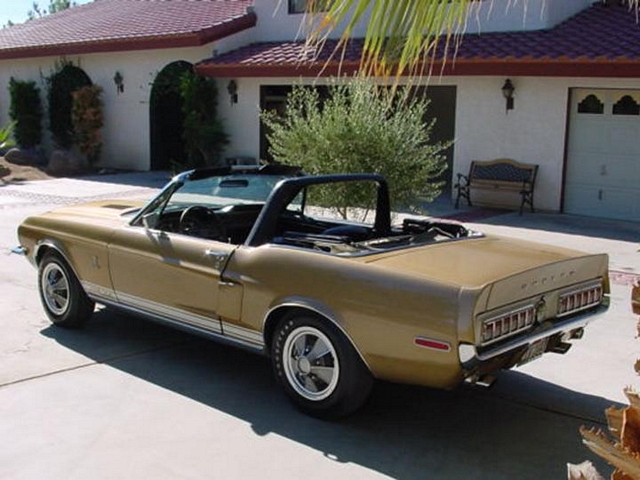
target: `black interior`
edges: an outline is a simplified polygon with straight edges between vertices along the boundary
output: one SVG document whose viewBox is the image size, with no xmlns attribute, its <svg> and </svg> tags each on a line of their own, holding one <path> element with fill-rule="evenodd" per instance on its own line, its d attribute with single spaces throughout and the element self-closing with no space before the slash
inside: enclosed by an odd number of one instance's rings
<svg viewBox="0 0 640 480">
<path fill-rule="evenodd" d="M 269 243 L 312 249 L 337 254 L 351 254 L 411 246 L 465 237 L 469 235 L 468 230 L 459 224 L 432 220 L 412 219 L 405 219 L 401 226 L 393 228 L 390 233 L 380 234 L 372 227 L 348 223 L 338 220 L 319 219 L 285 210 L 278 218 L 274 236 Z M 243 244 L 247 239 L 263 207 L 263 204 L 247 204 L 216 208 L 198 207 L 197 210 L 211 210 L 208 214 L 197 213 L 185 226 L 185 211 L 192 209 L 182 209 L 164 213 L 158 225 L 158 229 L 234 244 Z"/>
</svg>

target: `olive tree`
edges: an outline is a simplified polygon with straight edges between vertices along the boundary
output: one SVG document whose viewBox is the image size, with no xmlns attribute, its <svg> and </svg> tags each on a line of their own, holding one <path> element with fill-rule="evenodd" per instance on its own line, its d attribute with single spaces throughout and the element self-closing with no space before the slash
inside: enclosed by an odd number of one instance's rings
<svg viewBox="0 0 640 480">
<path fill-rule="evenodd" d="M 355 78 L 345 83 L 332 82 L 324 99 L 314 87 L 295 85 L 287 100 L 285 112 L 282 116 L 273 111 L 261 111 L 261 118 L 267 128 L 267 137 L 270 144 L 269 152 L 276 162 L 301 166 L 308 174 L 353 173 L 379 173 L 385 176 L 390 185 L 392 207 L 422 213 L 424 203 L 431 201 L 441 192 L 442 183 L 439 179 L 446 167 L 443 151 L 449 144 L 431 142 L 430 137 L 434 121 L 425 122 L 428 100 L 414 97 L 409 89 L 389 89 L 362 78 Z M 362 198 L 370 196 L 353 188 L 346 188 L 340 191 L 329 190 L 320 198 L 313 199 L 323 206 L 334 205 L 344 217 L 347 207 L 370 207 L 362 204 Z"/>
</svg>

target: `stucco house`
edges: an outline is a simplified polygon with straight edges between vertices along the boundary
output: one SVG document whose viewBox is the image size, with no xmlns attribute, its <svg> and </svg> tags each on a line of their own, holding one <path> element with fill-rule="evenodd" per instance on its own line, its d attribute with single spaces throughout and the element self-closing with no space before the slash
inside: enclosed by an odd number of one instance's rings
<svg viewBox="0 0 640 480">
<path fill-rule="evenodd" d="M 8 86 L 10 78 L 36 81 L 44 92 L 44 79 L 62 58 L 84 70 L 91 82 L 104 88 L 105 119 L 102 164 L 109 167 L 141 170 L 169 168 L 166 151 L 173 148 L 180 133 L 175 121 L 180 112 L 179 102 L 171 95 L 154 95 L 155 87 L 162 83 L 166 72 L 188 68 L 205 58 L 240 47 L 255 40 L 252 31 L 257 19 L 250 0 L 200 1 L 181 0 L 161 1 L 131 0 L 99 0 L 64 11 L 0 30 L 0 125 L 7 123 L 10 100 Z M 120 88 L 115 84 L 116 74 L 120 81 Z"/>
<path fill-rule="evenodd" d="M 536 187 L 536 207 L 544 210 L 640 221 L 640 147 L 636 139 L 640 136 L 640 30 L 635 13 L 622 2 L 583 0 L 531 0 L 506 8 L 507 0 L 480 3 L 470 17 L 455 58 L 438 59 L 433 66 L 426 93 L 431 100 L 431 112 L 438 120 L 437 138 L 456 140 L 450 154 L 450 174 L 466 173 L 473 159 L 509 158 L 540 165 Z M 62 55 L 77 62 L 95 83 L 104 86 L 107 121 L 103 162 L 109 166 L 139 169 L 162 168 L 155 116 L 164 111 L 151 105 L 153 84 L 166 66 L 179 61 L 194 64 L 200 74 L 217 78 L 220 94 L 220 114 L 231 137 L 227 157 L 264 158 L 267 147 L 258 116 L 258 109 L 281 106 L 293 83 L 321 83 L 339 72 L 336 64 L 324 65 L 330 46 L 304 59 L 301 24 L 304 1 L 254 0 L 159 0 L 97 0 L 92 3 L 0 32 L 0 124 L 6 120 L 9 99 L 5 86 L 10 76 L 36 80 Z M 355 31 L 340 73 L 349 74 L 356 69 L 364 27 Z M 507 109 L 501 88 L 509 78 L 515 88 L 512 109 Z M 118 93 L 113 78 L 118 71 L 123 77 L 125 91 Z M 486 201 L 518 201 L 487 197 Z"/>
</svg>

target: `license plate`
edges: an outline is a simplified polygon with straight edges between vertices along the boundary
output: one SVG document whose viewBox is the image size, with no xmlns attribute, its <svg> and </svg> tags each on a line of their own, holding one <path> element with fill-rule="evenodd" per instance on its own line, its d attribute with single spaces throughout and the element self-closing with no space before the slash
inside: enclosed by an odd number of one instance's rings
<svg viewBox="0 0 640 480">
<path fill-rule="evenodd" d="M 518 365 L 523 365 L 532 361 L 536 359 L 541 356 L 546 350 L 548 342 L 548 338 L 544 338 L 539 340 L 538 340 L 531 344 L 529 346 L 519 360 Z"/>
</svg>

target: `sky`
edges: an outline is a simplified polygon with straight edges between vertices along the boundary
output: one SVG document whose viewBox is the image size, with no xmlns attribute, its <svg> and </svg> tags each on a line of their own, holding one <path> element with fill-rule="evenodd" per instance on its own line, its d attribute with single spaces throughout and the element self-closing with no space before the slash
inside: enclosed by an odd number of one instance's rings
<svg viewBox="0 0 640 480">
<path fill-rule="evenodd" d="M 28 11 L 33 9 L 33 4 L 34 0 L 0 0 L 0 27 L 6 24 L 10 20 L 14 23 L 23 23 L 28 17 Z M 49 0 L 36 0 L 41 10 L 46 9 L 49 5 Z M 91 0 L 74 0 L 79 5 L 87 3 Z"/>
</svg>

